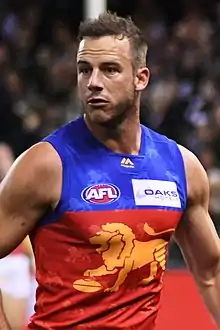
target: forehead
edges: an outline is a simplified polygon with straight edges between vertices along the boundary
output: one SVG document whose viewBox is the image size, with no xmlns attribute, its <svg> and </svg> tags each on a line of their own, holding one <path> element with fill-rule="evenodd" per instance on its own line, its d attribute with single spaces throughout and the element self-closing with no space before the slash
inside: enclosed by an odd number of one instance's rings
<svg viewBox="0 0 220 330">
<path fill-rule="evenodd" d="M 130 43 L 127 37 L 122 38 L 115 36 L 103 36 L 105 37 L 95 38 L 87 37 L 80 42 L 78 51 L 77 56 L 77 61 L 81 60 L 85 61 L 98 60 L 100 61 L 109 60 L 127 61 L 131 62 L 131 52 Z"/>
</svg>

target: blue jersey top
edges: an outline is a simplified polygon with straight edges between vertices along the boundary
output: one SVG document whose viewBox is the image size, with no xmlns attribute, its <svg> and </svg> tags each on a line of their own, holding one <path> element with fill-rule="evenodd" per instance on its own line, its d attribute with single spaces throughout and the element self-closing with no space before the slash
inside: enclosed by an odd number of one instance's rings
<svg viewBox="0 0 220 330">
<path fill-rule="evenodd" d="M 84 119 L 80 118 L 65 125 L 44 139 L 53 146 L 62 160 L 63 172 L 62 192 L 59 203 L 55 210 L 42 219 L 32 236 L 32 242 L 36 260 L 38 286 L 36 311 L 29 329 L 45 324 L 54 329 L 86 329 L 90 327 L 96 329 L 152 329 L 157 312 L 167 254 L 167 244 L 180 220 L 186 205 L 187 195 L 185 171 L 181 152 L 175 142 L 141 125 L 141 145 L 139 155 L 115 154 L 107 148 L 95 138 L 85 124 Z"/>
</svg>

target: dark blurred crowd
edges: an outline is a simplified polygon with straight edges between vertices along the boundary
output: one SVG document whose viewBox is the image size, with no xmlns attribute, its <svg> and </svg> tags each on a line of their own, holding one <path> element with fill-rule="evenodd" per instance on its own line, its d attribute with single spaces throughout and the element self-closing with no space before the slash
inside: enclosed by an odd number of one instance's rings
<svg viewBox="0 0 220 330">
<path fill-rule="evenodd" d="M 6 9 L 2 18 L 1 30 L 0 57 L 0 96 L 1 100 L 0 113 L 0 139 L 11 145 L 16 156 L 28 147 L 50 132 L 55 128 L 64 122 L 77 115 L 77 106 L 75 103 L 75 65 L 76 39 L 67 23 L 56 18 L 50 27 L 44 24 L 42 32 L 41 25 L 44 14 L 42 5 L 38 4 L 32 4 L 14 12 Z"/>
<path fill-rule="evenodd" d="M 207 171 L 211 188 L 210 210 L 216 226 L 220 231 L 220 74 L 220 3 L 212 1 L 204 2 L 177 1 L 175 10 L 170 6 L 168 11 L 162 1 L 137 0 L 130 12 L 135 22 L 145 33 L 149 44 L 148 65 L 151 71 L 151 80 L 149 86 L 143 95 L 141 107 L 141 119 L 142 123 L 171 138 L 193 151 L 199 158 Z M 22 6 L 14 6 L 6 1 L 1 1 L 0 12 L 0 141 L 8 145 L 16 156 L 60 125 L 76 117 L 82 112 L 77 99 L 75 56 L 77 48 L 77 27 L 79 20 L 77 1 L 56 0 L 52 2 L 27 2 Z M 123 1 L 113 1 L 109 1 L 110 9 L 117 9 L 125 14 Z M 175 249 L 171 250 L 171 256 L 180 253 Z"/>
</svg>

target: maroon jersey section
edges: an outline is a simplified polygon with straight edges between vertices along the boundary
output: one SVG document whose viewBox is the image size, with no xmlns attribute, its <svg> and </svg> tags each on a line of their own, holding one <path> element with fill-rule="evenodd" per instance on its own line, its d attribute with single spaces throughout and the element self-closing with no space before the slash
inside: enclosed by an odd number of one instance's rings
<svg viewBox="0 0 220 330">
<path fill-rule="evenodd" d="M 33 245 L 36 261 L 38 287 L 37 294 L 36 313 L 32 318 L 27 329 L 51 329 L 55 330 L 90 329 L 120 329 L 153 330 L 157 313 L 165 268 L 168 242 L 180 219 L 182 212 L 171 210 L 135 209 L 137 210 L 127 210 L 88 212 L 66 212 L 59 221 L 40 227 L 35 235 Z"/>
</svg>

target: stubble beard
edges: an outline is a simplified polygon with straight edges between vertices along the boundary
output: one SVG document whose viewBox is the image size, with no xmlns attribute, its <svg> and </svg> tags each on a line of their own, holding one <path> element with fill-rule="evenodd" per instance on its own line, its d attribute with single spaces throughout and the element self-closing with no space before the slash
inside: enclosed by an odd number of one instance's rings
<svg viewBox="0 0 220 330">
<path fill-rule="evenodd" d="M 126 99 L 125 99 L 114 106 L 114 112 L 113 110 L 114 115 L 108 120 L 101 122 L 100 121 L 100 126 L 109 130 L 116 130 L 121 127 L 128 117 L 133 117 L 131 116 L 135 114 L 135 108 L 136 100 L 137 96 L 134 87 L 133 89 L 129 91 L 130 97 Z"/>
</svg>

